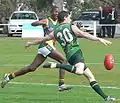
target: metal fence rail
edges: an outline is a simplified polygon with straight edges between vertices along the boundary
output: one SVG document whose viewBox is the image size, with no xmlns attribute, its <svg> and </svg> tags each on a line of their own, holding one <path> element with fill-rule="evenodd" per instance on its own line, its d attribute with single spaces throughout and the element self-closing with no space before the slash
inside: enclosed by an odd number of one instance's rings
<svg viewBox="0 0 120 103">
<path fill-rule="evenodd" d="M 77 21 L 75 22 L 74 23 L 74 24 L 78 24 L 82 25 L 83 29 L 85 26 L 92 25 L 93 31 L 93 35 L 96 36 L 97 32 L 96 33 L 97 28 L 96 30 L 97 27 L 106 26 L 116 26 L 116 35 L 120 35 L 120 24 L 99 24 L 95 21 L 91 22 L 94 24 L 81 24 L 81 22 Z M 4 29 L 4 26 L 12 25 L 10 24 L 0 24 L 0 26 L 3 26 Z M 17 27 L 20 25 L 15 25 L 17 26 L 13 28 L 16 28 L 14 32 L 15 34 L 17 30 Z M 18 27 L 21 28 L 23 27 Z M 3 27 L 0 27 L 1 28 Z"/>
</svg>

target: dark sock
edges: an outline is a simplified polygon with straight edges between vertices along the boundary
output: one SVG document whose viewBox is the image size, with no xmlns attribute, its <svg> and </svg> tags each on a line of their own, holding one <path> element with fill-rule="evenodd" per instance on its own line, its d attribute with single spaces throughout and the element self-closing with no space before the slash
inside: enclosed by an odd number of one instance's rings
<svg viewBox="0 0 120 103">
<path fill-rule="evenodd" d="M 58 64 L 57 63 L 56 68 L 59 68 L 69 71 L 67 72 L 71 72 L 75 73 L 75 69 L 76 70 L 74 66 L 66 64 Z"/>
<path fill-rule="evenodd" d="M 101 96 L 103 97 L 103 99 L 107 98 L 108 97 L 102 90 L 96 81 L 94 81 L 90 83 L 91 87 Z"/>
<path fill-rule="evenodd" d="M 8 76 L 10 80 L 15 78 L 15 74 L 13 73 L 12 73 Z"/>
<path fill-rule="evenodd" d="M 59 86 L 63 85 L 64 83 L 65 82 L 59 81 Z"/>
</svg>

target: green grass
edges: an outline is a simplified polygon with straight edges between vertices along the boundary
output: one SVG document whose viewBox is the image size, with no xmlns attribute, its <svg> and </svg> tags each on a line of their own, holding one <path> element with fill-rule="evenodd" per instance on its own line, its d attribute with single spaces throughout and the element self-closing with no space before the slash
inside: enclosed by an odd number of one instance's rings
<svg viewBox="0 0 120 103">
<path fill-rule="evenodd" d="M 63 92 L 58 92 L 57 88 L 58 78 L 58 70 L 43 69 L 42 67 L 39 67 L 35 72 L 27 74 L 23 76 L 15 78 L 15 79 L 8 84 L 7 85 L 4 89 L 0 88 L 0 102 L 3 103 L 104 103 L 104 102 L 100 96 L 95 93 L 92 89 L 88 87 L 85 87 L 82 85 L 89 86 L 88 82 L 85 77 L 81 76 L 77 76 L 73 74 L 66 72 L 65 81 L 65 83 L 70 85 L 74 85 L 72 90 Z M 86 62 L 91 70 L 94 74 L 97 80 L 102 87 L 109 87 L 107 86 L 116 87 L 119 89 L 102 88 L 106 93 L 106 94 L 120 98 L 120 84 L 119 80 L 120 72 L 120 55 L 119 38 L 117 39 L 109 39 L 114 43 L 110 46 L 105 46 L 101 44 L 98 42 L 81 39 L 80 41 L 80 45 L 84 53 L 85 58 Z M 12 37 L 14 38 L 0 38 L 0 78 L 2 78 L 3 74 L 7 72 L 8 73 L 10 73 L 21 68 L 25 65 L 31 63 L 35 56 L 37 52 L 37 46 L 33 46 L 27 49 L 24 48 L 24 43 L 28 40 L 24 40 L 20 38 L 16 38 Z M 114 67 L 111 71 L 105 70 L 103 63 L 104 59 L 104 56 L 108 53 L 112 53 L 115 58 L 115 63 L 116 63 Z M 56 44 L 57 49 L 63 53 L 58 44 Z M 49 57 L 46 61 L 50 61 Z M 53 85 L 48 85 L 48 84 L 52 84 Z"/>
</svg>

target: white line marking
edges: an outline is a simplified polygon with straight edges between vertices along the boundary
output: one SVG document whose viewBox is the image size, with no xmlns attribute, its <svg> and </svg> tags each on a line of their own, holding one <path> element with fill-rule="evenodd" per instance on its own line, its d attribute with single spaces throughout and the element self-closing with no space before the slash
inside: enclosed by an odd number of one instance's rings
<svg viewBox="0 0 120 103">
<path fill-rule="evenodd" d="M 20 82 L 8 82 L 11 84 L 24 85 L 35 85 L 48 86 L 58 86 L 58 84 L 53 84 L 39 83 L 34 83 Z M 70 84 L 67 86 L 80 87 L 87 88 L 91 88 L 91 86 L 85 85 L 77 85 L 79 84 L 72 85 L 74 84 Z M 120 90 L 120 87 L 110 86 L 103 86 L 100 88 L 109 89 L 113 89 Z"/>
<path fill-rule="evenodd" d="M 14 66 L 25 66 L 26 64 L 0 64 L 0 67 L 6 67 L 11 66 L 9 67 Z M 94 65 L 101 65 L 102 64 L 103 65 L 105 63 L 87 63 L 85 64 Z M 116 64 L 120 64 L 120 62 L 116 62 L 118 63 L 114 63 Z M 27 64 L 27 65 L 28 65 L 29 64 Z"/>
</svg>

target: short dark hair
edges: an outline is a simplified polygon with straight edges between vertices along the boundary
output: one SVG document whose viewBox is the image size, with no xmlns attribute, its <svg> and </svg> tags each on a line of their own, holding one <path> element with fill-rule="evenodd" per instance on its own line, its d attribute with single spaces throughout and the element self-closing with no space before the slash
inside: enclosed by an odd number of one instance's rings
<svg viewBox="0 0 120 103">
<path fill-rule="evenodd" d="M 61 11 L 60 13 L 59 11 L 58 18 L 58 22 L 60 23 L 64 21 L 64 17 L 68 17 L 69 14 L 71 14 L 67 11 Z"/>
<path fill-rule="evenodd" d="M 60 8 L 59 7 L 55 5 L 53 7 L 52 5 L 51 12 L 52 12 L 56 9 Z"/>
</svg>

